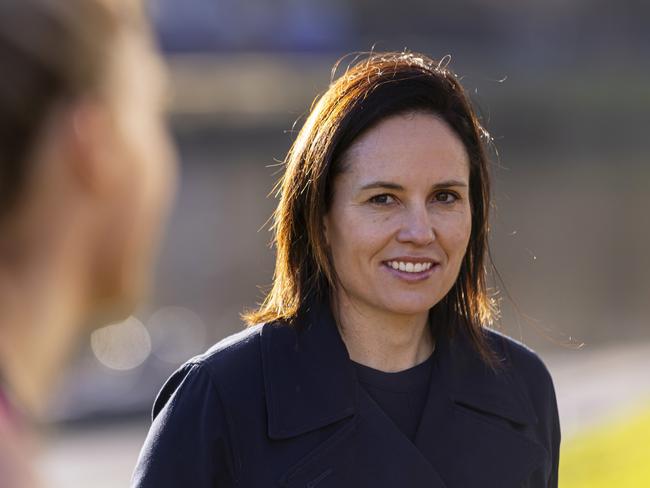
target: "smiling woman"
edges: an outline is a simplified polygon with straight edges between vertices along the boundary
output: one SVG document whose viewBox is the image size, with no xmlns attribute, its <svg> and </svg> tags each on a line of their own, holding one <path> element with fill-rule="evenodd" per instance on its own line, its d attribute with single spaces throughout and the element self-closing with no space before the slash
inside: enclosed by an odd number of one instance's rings
<svg viewBox="0 0 650 488">
<path fill-rule="evenodd" d="M 444 121 L 426 111 L 396 115 L 386 118 L 360 136 L 346 153 L 341 162 L 342 168 L 334 183 L 331 206 L 324 218 L 326 240 L 337 275 L 339 292 L 334 295 L 333 305 L 339 316 L 338 322 L 352 359 L 385 371 L 399 371 L 422 361 L 431 354 L 433 339 L 430 328 L 424 326 L 428 321 L 428 311 L 444 298 L 456 280 L 469 242 L 472 224 L 468 190 L 469 160 L 461 141 Z M 425 333 L 419 348 L 404 355 L 400 349 L 409 347 L 413 336 Z M 346 341 L 348 331 L 358 337 Z M 376 323 L 391 324 L 378 330 Z"/>
<path fill-rule="evenodd" d="M 488 160 L 484 148 L 486 136 L 455 74 L 444 64 L 413 53 L 375 53 L 349 67 L 316 103 L 286 158 L 285 172 L 276 189 L 280 198 L 273 225 L 277 254 L 273 286 L 260 308 L 245 315 L 249 328 L 218 343 L 206 353 L 189 361 L 166 382 L 154 405 L 154 420 L 134 475 L 134 486 L 254 487 L 261 486 L 310 487 L 509 488 L 556 488 L 560 433 L 553 385 L 547 370 L 534 352 L 488 328 L 495 310 L 486 285 L 489 190 Z"/>
</svg>

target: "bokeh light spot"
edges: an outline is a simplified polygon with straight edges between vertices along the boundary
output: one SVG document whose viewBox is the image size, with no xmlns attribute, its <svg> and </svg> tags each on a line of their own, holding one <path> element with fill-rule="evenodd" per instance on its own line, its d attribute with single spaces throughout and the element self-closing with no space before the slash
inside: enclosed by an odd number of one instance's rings
<svg viewBox="0 0 650 488">
<path fill-rule="evenodd" d="M 90 339 L 91 348 L 98 361 L 109 368 L 117 370 L 129 370 L 135 368 L 144 362 L 151 352 L 151 339 L 149 333 L 143 323 L 135 317 L 131 317 L 124 321 L 101 328 L 93 332 Z"/>
<path fill-rule="evenodd" d="M 154 313 L 147 322 L 148 327 L 152 340 L 152 349 L 153 355 L 165 362 L 176 364 L 181 363 L 200 352 L 204 349 L 207 335 L 206 327 L 202 319 L 193 311 L 183 307 L 174 306 L 162 307 Z"/>
</svg>

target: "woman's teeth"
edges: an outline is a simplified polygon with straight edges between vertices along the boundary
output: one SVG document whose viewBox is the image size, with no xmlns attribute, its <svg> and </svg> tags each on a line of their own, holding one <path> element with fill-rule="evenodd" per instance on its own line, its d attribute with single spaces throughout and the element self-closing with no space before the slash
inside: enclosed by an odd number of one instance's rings
<svg viewBox="0 0 650 488">
<path fill-rule="evenodd" d="M 409 262 L 394 261 L 390 261 L 386 263 L 391 267 L 396 270 L 412 273 L 417 273 L 428 270 L 432 267 L 433 263 L 429 262 L 421 262 L 417 263 Z"/>
</svg>

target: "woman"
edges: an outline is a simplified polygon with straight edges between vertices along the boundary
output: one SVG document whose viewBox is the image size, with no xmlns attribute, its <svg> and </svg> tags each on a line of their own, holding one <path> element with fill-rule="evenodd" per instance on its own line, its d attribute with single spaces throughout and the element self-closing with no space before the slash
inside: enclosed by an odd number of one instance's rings
<svg viewBox="0 0 650 488">
<path fill-rule="evenodd" d="M 163 387 L 154 405 L 152 426 L 133 477 L 135 487 L 354 487 L 467 488 L 556 487 L 560 433 L 552 380 L 542 362 L 527 348 L 486 328 L 495 312 L 485 284 L 489 198 L 488 163 L 482 140 L 486 137 L 457 78 L 446 66 L 421 55 L 406 53 L 376 53 L 350 67 L 317 102 L 288 154 L 274 224 L 277 257 L 273 287 L 260 308 L 246 316 L 251 328 L 227 338 L 180 368 Z"/>
<path fill-rule="evenodd" d="M 4 68 L 0 83 L 0 487 L 29 486 L 25 447 L 28 419 L 41 414 L 50 389 L 71 349 L 88 328 L 127 317 L 147 286 L 151 255 L 173 188 L 174 172 L 173 155 L 162 117 L 163 80 L 160 61 L 154 53 L 135 2 L 105 2 L 98 0 L 5 0 L 0 7 L 0 63 Z"/>
</svg>

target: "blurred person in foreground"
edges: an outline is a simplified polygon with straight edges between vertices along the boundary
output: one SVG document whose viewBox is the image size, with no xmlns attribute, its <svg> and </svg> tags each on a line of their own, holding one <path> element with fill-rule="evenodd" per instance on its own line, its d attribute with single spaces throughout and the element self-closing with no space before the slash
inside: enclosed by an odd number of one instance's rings
<svg viewBox="0 0 650 488">
<path fill-rule="evenodd" d="M 0 81 L 0 484 L 2 488 L 33 485 L 28 458 L 29 419 L 43 415 L 48 392 L 78 341 L 92 327 L 127 318 L 146 289 L 153 252 L 175 183 L 174 152 L 165 128 L 163 110 L 164 80 L 162 66 L 154 51 L 141 9 L 137 2 L 88 0 L 2 0 L 0 7 L 0 61 L 3 71 Z"/>
<path fill-rule="evenodd" d="M 133 477 L 135 488 L 190 486 L 197 488 L 219 487 L 454 488 L 556 488 L 560 434 L 554 387 L 546 367 L 531 350 L 487 327 L 496 312 L 486 284 L 490 181 L 485 145 L 487 137 L 454 73 L 443 63 L 412 53 L 375 53 L 348 68 L 314 106 L 287 157 L 284 174 L 278 186 L 279 204 L 274 215 L 276 262 L 273 286 L 260 308 L 245 317 L 251 327 L 216 344 L 211 350 L 186 362 L 165 384 L 154 404 L 152 425 Z"/>
</svg>

